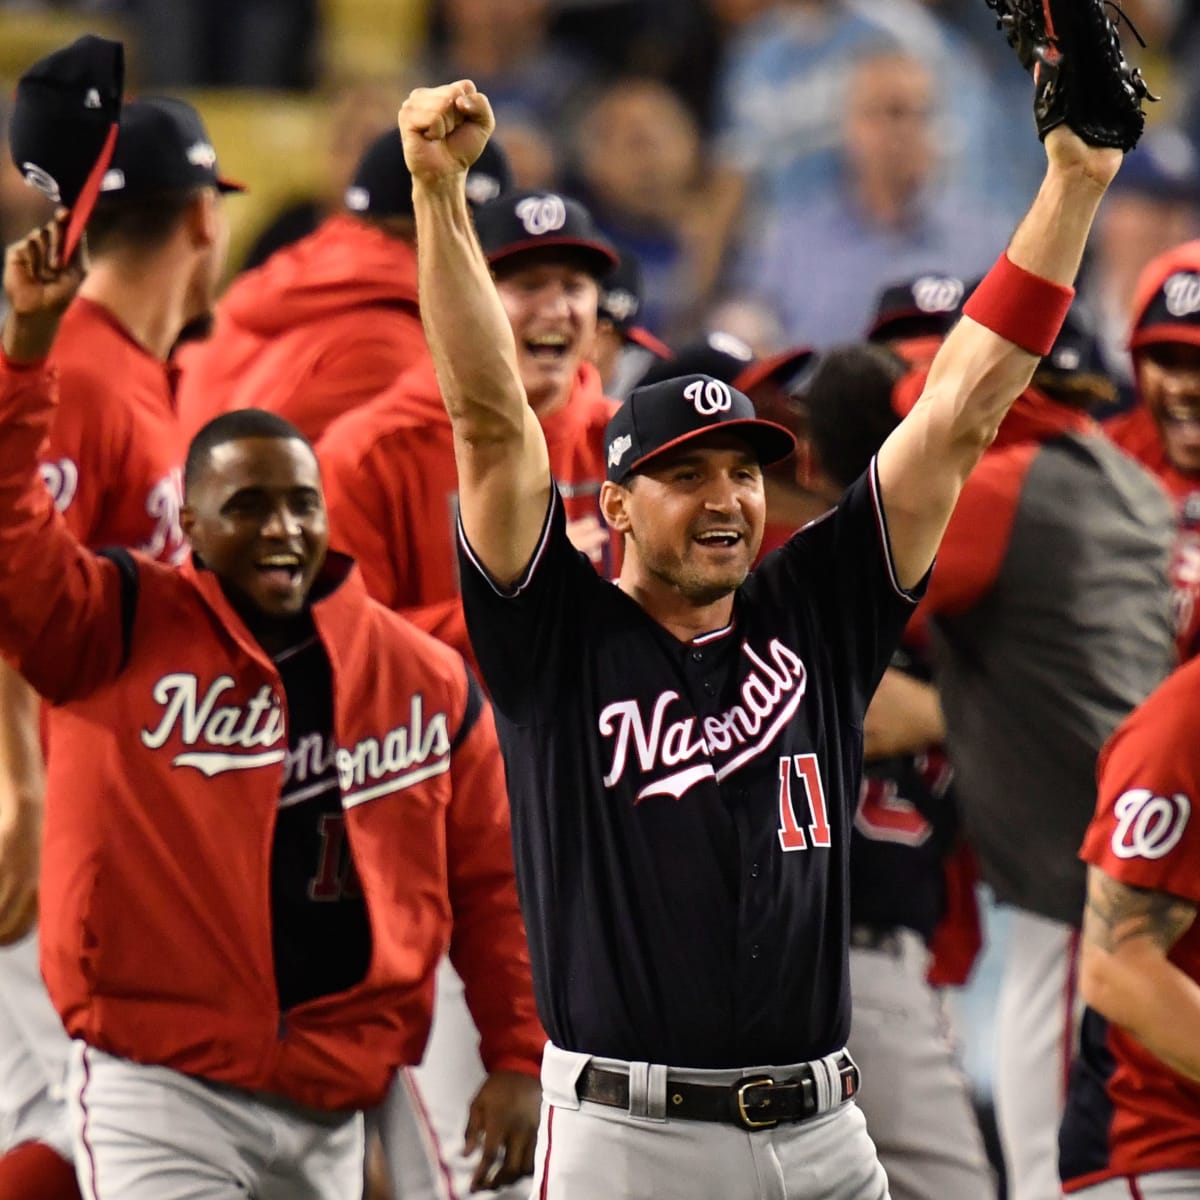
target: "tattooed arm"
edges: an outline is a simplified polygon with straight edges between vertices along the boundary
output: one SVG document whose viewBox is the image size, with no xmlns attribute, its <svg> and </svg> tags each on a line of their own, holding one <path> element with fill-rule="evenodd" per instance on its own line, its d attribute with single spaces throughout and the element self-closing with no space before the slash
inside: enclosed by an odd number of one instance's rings
<svg viewBox="0 0 1200 1200">
<path fill-rule="evenodd" d="M 1167 959 L 1171 949 L 1195 921 L 1198 905 L 1168 894 L 1122 884 L 1097 867 L 1090 867 L 1082 943 L 1081 990 L 1086 1003 L 1113 1023 L 1122 1027 L 1171 1068 L 1195 1082 L 1200 1082 L 1200 986 Z"/>
</svg>

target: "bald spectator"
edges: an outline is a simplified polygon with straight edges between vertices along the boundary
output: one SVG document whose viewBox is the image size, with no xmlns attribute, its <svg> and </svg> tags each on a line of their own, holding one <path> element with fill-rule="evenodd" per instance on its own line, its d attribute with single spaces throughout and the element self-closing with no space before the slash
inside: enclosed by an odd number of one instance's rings
<svg viewBox="0 0 1200 1200">
<path fill-rule="evenodd" d="M 983 274 L 1006 243 L 1010 224 L 940 185 L 939 170 L 942 146 L 937 135 L 934 80 L 928 66 L 903 52 L 883 51 L 862 59 L 852 71 L 844 97 L 842 170 L 838 179 L 810 200 L 781 206 L 743 270 L 742 286 L 777 311 L 789 342 L 822 346 L 857 337 L 868 322 L 873 297 L 889 282 L 935 268 L 969 278 Z"/>
</svg>

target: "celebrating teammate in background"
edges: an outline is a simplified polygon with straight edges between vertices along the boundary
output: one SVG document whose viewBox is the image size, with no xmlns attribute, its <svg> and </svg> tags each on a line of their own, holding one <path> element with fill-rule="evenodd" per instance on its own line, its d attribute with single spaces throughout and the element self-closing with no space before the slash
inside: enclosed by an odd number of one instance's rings
<svg viewBox="0 0 1200 1200">
<path fill-rule="evenodd" d="M 1094 1200 L 1180 1200 L 1200 1194 L 1200 929 L 1195 920 L 1200 901 L 1200 744 L 1195 723 L 1200 664 L 1194 659 L 1171 676 L 1119 729 L 1105 748 L 1101 761 L 1099 800 L 1081 852 L 1088 865 L 1088 898 L 1083 928 L 1080 985 L 1087 1006 L 1060 1136 L 1060 1169 L 1066 1193 Z"/>
<path fill-rule="evenodd" d="M 706 375 L 637 389 L 610 422 L 602 511 L 626 545 L 618 587 L 605 583 L 570 545 L 542 431 L 524 396 L 511 329 L 471 226 L 462 179 L 494 126 L 489 102 L 466 81 L 412 93 L 399 118 L 415 192 L 422 314 L 454 434 L 460 492 L 461 563 L 468 628 L 499 715 L 540 1014 L 551 1038 L 543 1063 L 543 1115 L 535 1186 L 546 1196 L 641 1198 L 708 1195 L 775 1195 L 775 1178 L 806 1200 L 882 1200 L 888 1186 L 853 1098 L 858 1071 L 844 1049 L 849 1023 L 847 928 L 849 826 L 860 783 L 862 715 L 910 614 L 964 480 L 1058 331 L 1094 214 L 1122 154 L 1089 146 L 1064 127 L 1047 135 L 1048 173 L 1030 212 L 935 361 L 924 395 L 837 507 L 750 571 L 763 532 L 763 466 L 789 454 L 795 441 L 783 428 L 757 419 L 749 399 Z"/>
<path fill-rule="evenodd" d="M 51 998 L 74 1042 L 69 1085 L 76 1164 L 84 1194 L 152 1200 L 207 1193 L 312 1200 L 357 1200 L 362 1188 L 362 1108 L 379 1103 L 397 1067 L 419 1061 L 429 1027 L 435 967 L 446 946 L 479 1002 L 486 1063 L 529 1096 L 542 1047 L 512 871 L 507 805 L 491 713 L 460 657 L 368 599 L 351 561 L 327 552 L 326 518 L 315 454 L 293 425 L 258 409 L 229 414 L 205 426 L 187 451 L 181 521 L 193 555 L 179 568 L 119 549 L 92 554 L 71 533 L 40 478 L 36 456 L 54 414 L 55 375 L 44 363 L 81 273 L 60 263 L 62 217 L 8 250 L 4 280 L 10 303 L 0 364 L 0 648 L 52 707 L 41 901 L 41 964 Z M 480 1183 L 505 1183 L 531 1168 L 533 1124 L 501 1104 L 472 1112 L 472 1129 L 485 1143 Z"/>
</svg>

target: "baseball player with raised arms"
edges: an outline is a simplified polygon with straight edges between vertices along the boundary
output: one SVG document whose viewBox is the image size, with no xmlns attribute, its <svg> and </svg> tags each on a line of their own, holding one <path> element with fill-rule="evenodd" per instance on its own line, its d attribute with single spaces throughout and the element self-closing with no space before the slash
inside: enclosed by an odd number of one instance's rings
<svg viewBox="0 0 1200 1200">
<path fill-rule="evenodd" d="M 179 522 L 184 444 L 176 418 L 170 352 L 184 325 L 212 310 L 228 236 L 219 193 L 239 189 L 220 176 L 207 132 L 194 108 L 178 99 L 146 98 L 122 107 L 116 144 L 88 225 L 91 260 L 87 279 L 65 314 L 53 354 L 60 399 L 40 456 L 42 476 L 68 528 L 87 547 L 127 546 L 164 562 L 178 562 L 186 548 Z M 23 1196 L 9 1176 L 19 1168 L 37 1181 L 29 1197 L 50 1197 L 49 1180 L 64 1170 L 48 1156 L 70 1157 L 70 1134 L 62 1089 L 70 1045 L 37 972 L 37 940 L 33 933 L 0 953 L 0 1031 L 7 1069 L 0 1073 L 0 1108 L 9 1113 L 10 1128 L 0 1131 L 0 1182 L 18 1200 Z M 7 680 L 8 699 L 0 718 L 11 746 L 29 745 L 37 719 L 34 697 L 18 692 L 19 680 Z M 39 74 L 78 78 L 80 50 L 72 47 L 53 56 Z M 23 840 L 35 847 L 40 834 L 39 804 L 27 802 L 20 807 Z M 17 114 L 37 119 L 37 100 L 32 98 Z M 22 865 L 6 857 L 0 869 L 20 870 Z M 37 860 L 31 850 L 25 858 L 27 872 Z"/>
<path fill-rule="evenodd" d="M 1080 981 L 1086 1007 L 1060 1135 L 1060 1172 L 1067 1194 L 1098 1200 L 1187 1200 L 1200 1194 L 1200 926 L 1195 921 L 1200 902 L 1200 745 L 1197 735 L 1196 705 L 1200 679 L 1200 662 L 1193 658 L 1165 681 L 1116 731 L 1100 757 L 1098 802 L 1080 854 L 1088 865 L 1088 896 L 1083 926 Z"/>
<path fill-rule="evenodd" d="M 602 512 L 626 545 L 618 586 L 605 583 L 570 544 L 541 429 L 523 394 L 511 331 L 471 225 L 462 179 L 494 128 L 490 105 L 468 80 L 411 94 L 400 114 L 418 227 L 421 310 L 455 439 L 459 483 L 461 564 L 468 628 L 496 707 L 508 774 L 517 862 L 540 1014 L 547 1031 L 535 1193 L 545 1200 L 713 1196 L 883 1200 L 889 1188 L 856 1105 L 857 1068 L 843 1049 L 850 1021 L 847 973 L 849 827 L 861 777 L 862 716 L 920 592 L 962 483 L 1058 330 L 1096 209 L 1122 158 L 1118 150 L 1091 147 L 1064 127 L 1047 134 L 1047 175 L 1032 208 L 936 359 L 924 395 L 838 506 L 751 570 L 763 528 L 762 467 L 793 451 L 791 434 L 756 417 L 750 400 L 709 376 L 690 376 L 634 391 L 610 423 Z"/>
<path fill-rule="evenodd" d="M 512 869 L 505 790 L 490 711 L 460 657 L 369 600 L 351 561 L 330 553 L 316 455 L 293 425 L 260 409 L 228 414 L 207 425 L 188 447 L 182 520 L 193 555 L 173 568 L 121 549 L 92 554 L 70 533 L 39 477 L 35 455 L 53 415 L 56 376 L 44 361 L 81 272 L 60 263 L 65 214 L 7 251 L 5 285 L 10 302 L 0 363 L 0 640 L 6 656 L 52 705 L 40 919 L 42 975 L 74 1045 L 69 1086 L 76 1167 L 85 1197 L 356 1200 L 362 1191 L 362 1109 L 380 1102 L 396 1068 L 419 1060 L 429 1027 L 435 967 L 446 947 L 475 993 L 488 1068 L 526 1096 L 542 1050 Z M 504 1183 L 531 1169 L 533 1121 L 509 1120 L 510 1107 L 494 1087 L 471 1117 L 484 1142 L 483 1182 Z"/>
</svg>

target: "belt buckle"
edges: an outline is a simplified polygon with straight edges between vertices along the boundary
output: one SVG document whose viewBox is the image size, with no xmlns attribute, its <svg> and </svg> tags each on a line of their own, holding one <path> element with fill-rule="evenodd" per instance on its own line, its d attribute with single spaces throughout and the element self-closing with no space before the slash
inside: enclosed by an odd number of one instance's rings
<svg viewBox="0 0 1200 1200">
<path fill-rule="evenodd" d="M 742 1081 L 736 1089 L 735 1094 L 737 1113 L 739 1119 L 744 1128 L 751 1130 L 772 1128 L 780 1124 L 778 1119 L 755 1120 L 746 1110 L 746 1094 L 749 1089 L 764 1086 L 773 1086 L 775 1082 L 771 1077 L 762 1076 Z"/>
</svg>

